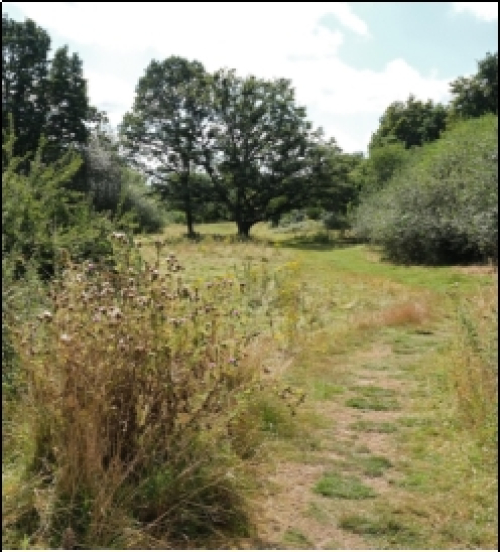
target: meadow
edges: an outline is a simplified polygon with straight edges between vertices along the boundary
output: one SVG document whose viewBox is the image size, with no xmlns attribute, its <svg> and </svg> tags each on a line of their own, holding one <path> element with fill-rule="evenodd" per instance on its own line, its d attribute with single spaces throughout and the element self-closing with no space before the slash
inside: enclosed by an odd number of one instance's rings
<svg viewBox="0 0 500 552">
<path fill-rule="evenodd" d="M 113 273 L 70 265 L 48 294 L 50 299 L 35 322 L 23 325 L 16 334 L 25 370 L 15 398 L 4 397 L 3 516 L 3 548 L 67 547 L 222 549 L 494 549 L 497 545 L 497 274 L 491 266 L 443 267 L 401 266 L 382 261 L 377 251 L 317 228 L 285 232 L 257 224 L 250 240 L 237 240 L 231 222 L 197 226 L 198 240 L 186 240 L 183 227 L 169 226 L 163 234 L 137 238 L 133 247 L 120 234 L 115 237 L 117 264 Z"/>
</svg>

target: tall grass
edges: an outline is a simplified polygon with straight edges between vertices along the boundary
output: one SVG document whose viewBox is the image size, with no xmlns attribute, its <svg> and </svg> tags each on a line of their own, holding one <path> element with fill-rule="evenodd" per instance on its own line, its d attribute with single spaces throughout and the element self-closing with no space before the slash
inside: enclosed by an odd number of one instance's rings
<svg viewBox="0 0 500 552">
<path fill-rule="evenodd" d="M 155 244 L 156 260 L 145 264 L 135 247 L 121 234 L 115 235 L 115 267 L 67 262 L 62 274 L 51 286 L 46 308 L 13 332 L 13 341 L 21 365 L 24 390 L 11 415 L 10 446 L 13 470 L 5 476 L 3 536 L 5 546 L 53 547 L 164 548 L 180 542 L 187 548 L 219 534 L 240 535 L 251 533 L 252 517 L 248 499 L 252 487 L 253 461 L 260 452 L 264 436 L 263 403 L 275 408 L 293 408 L 304 399 L 288 388 L 284 393 L 274 384 L 272 359 L 276 360 L 274 340 L 262 330 L 267 308 L 278 295 L 267 272 L 248 271 L 245 282 L 223 276 L 191 285 L 175 254 L 164 255 L 161 241 Z M 296 308 L 281 297 L 284 329 L 293 331 L 286 308 Z"/>
<path fill-rule="evenodd" d="M 496 461 L 498 444 L 498 283 L 483 289 L 469 301 L 462 301 L 459 310 L 459 329 L 453 357 L 453 381 L 456 394 L 459 415 L 462 421 L 471 431 L 481 446 L 486 458 Z"/>
</svg>

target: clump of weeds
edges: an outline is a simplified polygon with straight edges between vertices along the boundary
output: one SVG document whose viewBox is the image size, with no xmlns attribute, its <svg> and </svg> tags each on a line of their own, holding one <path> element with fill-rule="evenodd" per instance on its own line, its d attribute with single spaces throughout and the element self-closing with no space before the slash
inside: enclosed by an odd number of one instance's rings
<svg viewBox="0 0 500 552">
<path fill-rule="evenodd" d="M 305 398 L 291 389 L 280 390 L 268 359 L 278 359 L 272 338 L 263 336 L 267 314 L 248 304 L 248 291 L 254 284 L 220 276 L 198 284 L 188 284 L 184 268 L 174 253 L 165 254 L 163 242 L 155 242 L 156 260 L 148 264 L 143 261 L 138 247 L 124 234 L 114 234 L 114 263 L 77 265 L 63 260 L 63 269 L 50 288 L 47 306 L 37 317 L 15 330 L 13 339 L 22 369 L 24 390 L 11 421 L 19 429 L 12 448 L 20 451 L 15 461 L 18 469 L 6 478 L 8 490 L 3 496 L 4 544 L 14 547 L 121 548 L 165 548 L 180 543 L 188 549 L 217 535 L 247 536 L 252 530 L 252 515 L 249 498 L 254 487 L 254 462 L 260 453 L 266 432 L 260 416 L 262 401 L 276 402 L 292 410 Z M 261 278 L 261 297 L 272 292 Z M 288 329 L 290 316 L 282 315 Z"/>
</svg>

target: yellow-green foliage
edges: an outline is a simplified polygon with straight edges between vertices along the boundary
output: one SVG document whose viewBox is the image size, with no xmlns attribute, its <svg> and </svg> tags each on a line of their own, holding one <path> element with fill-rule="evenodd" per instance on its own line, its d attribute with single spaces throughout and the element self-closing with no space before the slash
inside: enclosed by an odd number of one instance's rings
<svg viewBox="0 0 500 552">
<path fill-rule="evenodd" d="M 31 545 L 65 546 L 69 534 L 80 547 L 165 547 L 170 540 L 204 538 L 220 531 L 243 533 L 249 528 L 249 511 L 246 503 L 249 469 L 245 459 L 254 458 L 261 446 L 265 420 L 259 419 L 262 402 L 279 401 L 272 378 L 279 358 L 267 325 L 268 306 L 279 299 L 268 272 L 251 268 L 242 280 L 220 276 L 204 281 L 190 279 L 174 253 L 164 256 L 162 242 L 155 243 L 155 263 L 143 263 L 136 249 L 123 234 L 115 234 L 115 267 L 69 263 L 51 288 L 48 308 L 16 332 L 14 339 L 23 369 L 24 390 L 12 420 L 11 449 L 24 450 L 27 472 L 4 498 L 4 531 L 9 545 L 27 533 Z M 289 389 L 277 390 L 285 407 L 293 408 L 304 399 Z M 287 297 L 280 318 L 289 330 Z"/>
</svg>

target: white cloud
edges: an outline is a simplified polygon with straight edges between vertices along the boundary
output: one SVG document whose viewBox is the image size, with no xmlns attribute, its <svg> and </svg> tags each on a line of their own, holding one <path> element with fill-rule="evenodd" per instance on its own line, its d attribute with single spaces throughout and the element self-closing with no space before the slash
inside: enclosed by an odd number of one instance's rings
<svg viewBox="0 0 500 552">
<path fill-rule="evenodd" d="M 364 21 L 355 14 L 349 4 L 345 2 L 336 2 L 334 3 L 325 3 L 325 15 L 330 13 L 336 16 L 342 25 L 358 34 L 366 36 L 369 34 L 368 27 L 365 21 Z"/>
<path fill-rule="evenodd" d="M 210 72 L 225 66 L 235 68 L 242 76 L 251 73 L 264 78 L 285 77 L 292 80 L 299 103 L 305 105 L 314 124 L 324 127 L 327 134 L 336 138 L 340 146 L 347 151 L 364 150 L 371 132 L 378 126 L 378 120 L 385 108 L 393 101 L 406 99 L 411 91 L 418 97 L 445 100 L 449 82 L 421 74 L 401 59 L 394 59 L 381 70 L 355 69 L 342 61 L 343 32 L 352 32 L 370 41 L 368 25 L 355 14 L 350 5 L 344 2 L 293 2 L 284 4 L 277 2 L 157 2 L 128 3 L 94 2 L 10 2 L 53 35 L 57 35 L 82 57 L 92 103 L 108 111 L 112 123 L 116 125 L 131 106 L 137 81 L 152 58 L 163 59 L 173 54 L 201 61 Z M 320 22 L 327 15 L 332 15 L 339 23 L 339 29 L 330 30 Z"/>
<path fill-rule="evenodd" d="M 488 22 L 497 21 L 498 19 L 498 2 L 453 2 L 453 8 L 456 13 L 469 13 L 481 20 Z"/>
</svg>

